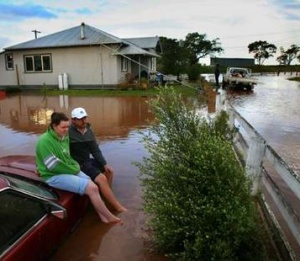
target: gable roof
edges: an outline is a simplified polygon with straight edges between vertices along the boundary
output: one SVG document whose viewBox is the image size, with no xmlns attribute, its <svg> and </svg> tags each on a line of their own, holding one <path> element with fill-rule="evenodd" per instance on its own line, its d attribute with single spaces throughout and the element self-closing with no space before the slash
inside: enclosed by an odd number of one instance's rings
<svg viewBox="0 0 300 261">
<path fill-rule="evenodd" d="M 18 44 L 10 47 L 4 48 L 5 51 L 22 50 L 34 49 L 51 48 L 73 47 L 78 46 L 106 45 L 116 44 L 120 44 L 122 46 L 116 54 L 141 54 L 145 55 L 156 56 L 157 55 L 142 49 L 144 48 L 124 39 L 121 39 L 117 37 L 96 28 L 82 23 L 81 25 L 55 33 L 42 37 Z"/>
</svg>

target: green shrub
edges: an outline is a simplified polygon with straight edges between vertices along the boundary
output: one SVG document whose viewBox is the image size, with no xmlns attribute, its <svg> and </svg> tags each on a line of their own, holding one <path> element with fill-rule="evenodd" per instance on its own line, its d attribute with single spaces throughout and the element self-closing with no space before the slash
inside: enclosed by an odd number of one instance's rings
<svg viewBox="0 0 300 261">
<path fill-rule="evenodd" d="M 169 88 L 161 89 L 157 98 L 150 101 L 150 107 L 156 118 L 158 124 L 151 126 L 149 134 L 143 136 L 143 141 L 150 155 L 138 164 L 141 174 L 141 181 L 143 189 L 144 209 L 149 218 L 149 226 L 154 244 L 168 256 L 177 260 L 254 260 L 264 260 L 264 251 L 260 233 L 255 205 L 250 195 L 250 184 L 236 160 L 230 141 L 225 137 L 228 130 L 220 123 L 211 125 L 204 119 L 197 116 L 196 109 L 192 104 L 185 103 L 181 96 Z"/>
<path fill-rule="evenodd" d="M 194 64 L 196 65 L 191 65 L 188 69 L 187 73 L 190 81 L 196 81 L 198 80 L 200 76 L 201 66 L 198 64 Z"/>
</svg>

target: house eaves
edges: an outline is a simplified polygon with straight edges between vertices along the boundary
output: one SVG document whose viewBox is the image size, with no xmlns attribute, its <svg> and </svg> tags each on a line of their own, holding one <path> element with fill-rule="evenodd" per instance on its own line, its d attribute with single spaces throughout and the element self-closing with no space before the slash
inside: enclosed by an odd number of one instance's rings
<svg viewBox="0 0 300 261">
<path fill-rule="evenodd" d="M 158 57 L 160 56 L 156 54 L 143 49 L 128 42 L 124 43 L 128 45 L 125 45 L 121 48 L 120 49 L 117 53 L 114 54 L 118 55 L 141 55 L 154 57 Z"/>
<path fill-rule="evenodd" d="M 42 37 L 5 48 L 3 49 L 6 51 L 19 50 L 30 49 L 53 48 L 84 46 L 101 45 L 120 44 L 125 41 L 121 39 L 98 29 L 83 23 L 81 25 L 65 30 Z"/>
</svg>

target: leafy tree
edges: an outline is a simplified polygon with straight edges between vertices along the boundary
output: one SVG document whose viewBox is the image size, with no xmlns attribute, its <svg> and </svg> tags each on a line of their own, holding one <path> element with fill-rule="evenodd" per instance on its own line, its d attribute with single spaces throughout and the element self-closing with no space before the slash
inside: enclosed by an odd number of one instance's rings
<svg viewBox="0 0 300 261">
<path fill-rule="evenodd" d="M 277 47 L 273 44 L 266 42 L 268 41 L 263 41 L 259 40 L 261 41 L 256 41 L 248 45 L 249 54 L 250 53 L 254 53 L 254 58 L 257 59 L 259 65 L 262 65 L 266 59 L 267 59 L 274 56 L 272 55 L 275 54 L 277 49 Z"/>
<path fill-rule="evenodd" d="M 210 54 L 220 53 L 224 50 L 223 49 L 220 45 L 219 40 L 219 38 L 214 39 L 210 41 L 206 38 L 206 34 L 200 34 L 196 32 L 192 33 L 189 33 L 186 37 L 184 43 L 184 48 L 186 48 L 186 54 L 190 65 L 193 65 L 198 63 L 200 58 L 203 58 Z"/>
<path fill-rule="evenodd" d="M 141 180 L 143 188 L 144 210 L 148 214 L 152 238 L 157 247 L 170 257 L 176 260 L 246 260 L 266 260 L 262 234 L 262 225 L 258 224 L 256 210 L 250 194 L 249 181 L 238 163 L 231 145 L 232 131 L 225 126 L 228 118 L 224 114 L 213 124 L 209 123 L 197 113 L 197 106 L 192 102 L 188 103 L 171 88 L 162 88 L 157 98 L 150 101 L 150 107 L 158 123 L 151 126 L 148 133 L 144 134 L 143 140 L 149 154 L 141 163 L 137 163 L 141 173 Z"/>
<path fill-rule="evenodd" d="M 300 55 L 300 47 L 294 44 L 286 51 L 286 52 L 288 56 L 288 65 L 290 65 L 293 60 L 298 56 L 296 55 Z"/>
<path fill-rule="evenodd" d="M 185 40 L 178 40 L 164 37 L 160 37 L 161 42 L 163 51 L 161 57 L 158 62 L 161 70 L 160 71 L 166 74 L 173 74 L 178 75 L 181 73 L 187 73 L 194 76 L 194 72 L 199 71 L 198 65 L 199 59 L 204 57 L 210 54 L 219 53 L 224 50 L 220 47 L 219 38 L 211 40 L 206 39 L 206 34 L 202 34 L 196 33 L 190 33 L 186 36 Z"/>
<path fill-rule="evenodd" d="M 283 47 L 280 47 L 280 51 L 281 55 L 278 56 L 276 60 L 278 61 L 280 65 L 287 65 L 288 56 L 285 52 Z"/>
<path fill-rule="evenodd" d="M 178 40 L 164 37 L 160 37 L 163 53 L 162 52 L 161 58 L 158 59 L 158 62 L 160 69 L 159 71 L 165 74 L 170 74 L 179 75 L 179 73 L 184 72 L 186 63 L 185 64 L 184 52 L 183 48 Z"/>
</svg>

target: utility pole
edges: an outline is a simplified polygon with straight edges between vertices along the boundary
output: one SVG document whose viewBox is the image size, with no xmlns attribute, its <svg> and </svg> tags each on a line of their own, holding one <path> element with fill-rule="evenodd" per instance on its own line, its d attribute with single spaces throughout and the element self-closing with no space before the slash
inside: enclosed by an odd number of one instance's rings
<svg viewBox="0 0 300 261">
<path fill-rule="evenodd" d="M 33 30 L 31 31 L 35 33 L 35 39 L 37 39 L 37 34 L 42 32 L 35 30 Z"/>
</svg>

